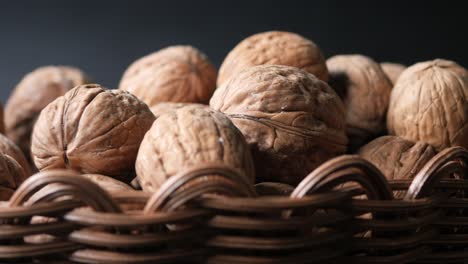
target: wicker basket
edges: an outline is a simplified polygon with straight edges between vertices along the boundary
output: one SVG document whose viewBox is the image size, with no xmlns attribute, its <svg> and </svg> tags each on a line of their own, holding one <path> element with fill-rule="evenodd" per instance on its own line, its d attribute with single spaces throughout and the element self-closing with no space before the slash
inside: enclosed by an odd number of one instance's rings
<svg viewBox="0 0 468 264">
<path fill-rule="evenodd" d="M 188 172 L 184 172 L 164 184 L 159 191 L 151 197 L 142 192 L 124 192 L 116 193 L 111 196 L 95 184 L 68 171 L 61 171 L 31 177 L 16 191 L 9 203 L 3 205 L 0 214 L 2 225 L 0 229 L 1 244 L 0 249 L 0 260 L 5 261 L 30 263 L 35 262 L 50 263 L 54 261 L 71 261 L 80 263 L 202 263 L 206 252 L 203 246 L 209 231 L 205 224 L 211 215 L 209 210 L 187 208 L 176 210 L 205 193 L 216 192 L 245 195 L 243 183 L 236 182 L 230 169 L 215 170 L 219 173 L 225 172 L 222 176 L 224 181 L 207 182 L 186 190 L 180 190 L 180 187 L 210 170 L 203 168 L 197 168 Z"/>
<path fill-rule="evenodd" d="M 462 263 L 468 259 L 468 202 L 465 197 L 468 184 L 465 179 L 467 172 L 468 152 L 461 148 L 450 148 L 432 158 L 412 181 L 387 181 L 376 168 L 364 160 L 355 156 L 343 156 L 330 160 L 312 172 L 291 194 L 259 196 L 237 171 L 218 164 L 207 164 L 184 171 L 167 181 L 158 192 L 152 195 L 139 191 L 108 193 L 92 182 L 69 171 L 59 171 L 32 176 L 17 190 L 11 200 L 0 207 L 0 263 L 272 263 L 456 263 Z M 405 198 L 397 198 L 392 194 L 396 191 L 405 191 Z M 214 176 L 215 180 L 206 181 L 207 176 Z"/>
</svg>

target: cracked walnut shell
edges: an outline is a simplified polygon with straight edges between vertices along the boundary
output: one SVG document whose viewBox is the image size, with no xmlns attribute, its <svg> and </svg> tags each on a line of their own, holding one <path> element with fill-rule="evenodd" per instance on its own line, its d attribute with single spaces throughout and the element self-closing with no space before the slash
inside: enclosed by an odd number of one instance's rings
<svg viewBox="0 0 468 264">
<path fill-rule="evenodd" d="M 67 168 L 86 173 L 103 174 L 129 182 L 134 170 L 134 164 L 141 140 L 146 132 L 151 126 L 154 119 L 153 115 L 145 104 L 129 93 L 121 90 L 107 90 L 97 85 L 91 84 L 76 87 L 50 104 L 42 111 L 34 128 L 32 139 L 32 153 L 37 169 L 44 170 L 62 168 Z"/>
<path fill-rule="evenodd" d="M 299 183 L 304 177 L 324 161 L 346 151 L 347 138 L 345 132 L 344 107 L 339 97 L 327 84 L 309 73 L 294 67 L 275 65 L 262 65 L 246 69 L 217 89 L 210 102 L 211 107 L 226 114 L 241 131 L 252 148 L 255 163 L 258 182 L 265 181 L 281 182 L 294 185 Z"/>
<path fill-rule="evenodd" d="M 5 109 L 5 118 L 6 134 L 14 143 L 18 145 L 28 159 L 30 158 L 31 133 L 36 120 L 42 109 L 58 97 L 63 95 L 76 86 L 86 83 L 87 78 L 83 72 L 76 68 L 65 66 L 48 66 L 41 67 L 26 75 L 15 88 L 7 102 Z"/>
<path fill-rule="evenodd" d="M 342 98 L 346 108 L 346 118 L 347 132 L 350 142 L 349 150 L 352 152 L 369 141 L 369 140 L 385 133 L 386 129 L 386 116 L 392 85 L 390 81 L 381 68 L 380 65 L 368 57 L 360 55 L 339 55 L 331 57 L 327 60 L 327 64 L 330 74 L 330 84 L 340 96 Z"/>
<path fill-rule="evenodd" d="M 406 69 L 399 78 L 392 91 L 387 118 L 388 133 L 413 141 L 422 141 L 433 146 L 438 150 L 453 146 L 460 146 L 468 148 L 468 74 L 467 70 L 454 62 L 440 59 L 418 63 Z"/>
<path fill-rule="evenodd" d="M 203 163 L 219 162 L 240 170 L 249 182 L 253 184 L 255 178 L 252 157 L 248 146 L 242 134 L 225 115 L 204 105 L 190 104 L 166 113 L 157 118 L 150 130 L 146 134 L 141 144 L 136 163 L 136 170 L 139 183 L 144 191 L 156 192 L 166 180 L 181 171 Z M 207 176 L 203 179 L 207 179 L 213 176 Z"/>
<path fill-rule="evenodd" d="M 119 85 L 120 89 L 128 91 L 136 96 L 150 107 L 162 102 L 172 102 L 203 103 L 207 104 L 216 87 L 216 70 L 203 53 L 194 47 L 188 46 L 172 46 L 146 56 L 133 63 L 125 72 Z"/>
<path fill-rule="evenodd" d="M 281 65 L 297 67 L 313 74 L 318 78 L 324 81 L 328 81 L 328 72 L 322 52 L 315 43 L 295 33 L 278 31 L 270 31 L 252 35 L 239 43 L 226 57 L 220 68 L 217 82 L 218 88 L 230 78 L 237 75 L 241 71 L 249 67 L 260 65 Z"/>
</svg>

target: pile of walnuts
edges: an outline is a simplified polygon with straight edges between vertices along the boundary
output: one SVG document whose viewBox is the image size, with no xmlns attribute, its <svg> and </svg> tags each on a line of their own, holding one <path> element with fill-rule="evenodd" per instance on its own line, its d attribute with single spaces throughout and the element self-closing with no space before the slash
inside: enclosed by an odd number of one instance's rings
<svg viewBox="0 0 468 264">
<path fill-rule="evenodd" d="M 438 59 L 414 64 L 409 67 L 394 63 L 379 63 L 364 55 L 336 55 L 327 59 L 315 43 L 296 33 L 273 31 L 253 35 L 243 40 L 228 53 L 218 72 L 203 52 L 191 46 L 171 46 L 141 58 L 130 65 L 123 75 L 118 89 L 112 90 L 90 83 L 88 76 L 77 68 L 62 66 L 42 67 L 26 75 L 15 88 L 0 116 L 0 177 L 0 199 L 6 200 L 25 179 L 34 173 L 62 169 L 73 170 L 111 192 L 139 188 L 147 192 L 156 192 L 169 179 L 180 172 L 202 164 L 222 164 L 237 170 L 242 181 L 250 184 L 261 183 L 267 186 L 278 184 L 296 185 L 318 166 L 331 158 L 348 153 L 358 154 L 378 167 L 388 179 L 411 179 L 426 162 L 442 149 L 452 146 L 468 147 L 468 71 L 452 61 Z M 214 174 L 200 179 L 204 181 L 219 180 Z"/>
</svg>

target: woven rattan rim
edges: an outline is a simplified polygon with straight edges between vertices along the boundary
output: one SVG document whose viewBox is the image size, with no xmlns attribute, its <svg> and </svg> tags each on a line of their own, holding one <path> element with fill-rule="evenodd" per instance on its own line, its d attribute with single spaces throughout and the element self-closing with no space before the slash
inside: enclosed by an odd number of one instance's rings
<svg viewBox="0 0 468 264">
<path fill-rule="evenodd" d="M 380 171 L 373 165 L 367 161 L 355 155 L 345 155 L 327 161 L 312 172 L 300 183 L 291 195 L 292 198 L 300 198 L 309 193 L 315 193 L 328 191 L 342 184 L 349 182 L 355 182 L 359 183 L 367 195 L 370 200 L 389 200 L 393 199 L 393 193 L 387 181 Z"/>
</svg>

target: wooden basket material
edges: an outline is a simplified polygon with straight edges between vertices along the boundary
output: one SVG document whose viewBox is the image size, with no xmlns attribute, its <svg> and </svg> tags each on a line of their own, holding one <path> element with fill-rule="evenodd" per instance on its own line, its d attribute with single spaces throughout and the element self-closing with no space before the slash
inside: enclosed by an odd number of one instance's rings
<svg viewBox="0 0 468 264">
<path fill-rule="evenodd" d="M 395 199 L 392 192 L 398 190 L 392 188 L 380 171 L 368 162 L 356 156 L 347 155 L 330 160 L 314 171 L 293 191 L 293 196 L 306 193 L 311 191 L 322 192 L 334 189 L 348 190 L 355 194 L 352 203 L 354 219 L 352 226 L 354 236 L 352 241 L 353 249 L 341 262 L 364 263 L 406 263 L 414 261 L 430 251 L 430 247 L 425 242 L 434 239 L 437 234 L 437 228 L 432 224 L 442 216 L 443 212 L 439 209 L 439 205 L 444 201 L 444 197 L 440 195 L 421 195 L 420 190 L 414 186 L 422 186 L 424 190 L 431 190 L 425 187 L 431 184 L 432 177 L 421 179 L 420 177 L 411 182 L 407 182 L 405 186 L 399 186 L 409 190 L 406 199 Z"/>
<path fill-rule="evenodd" d="M 0 209 L 0 260 L 29 263 L 36 262 L 50 263 L 51 259 L 84 263 L 201 263 L 206 252 L 203 240 L 209 230 L 205 224 L 211 213 L 207 210 L 185 206 L 207 193 L 215 192 L 221 194 L 246 196 L 255 194 L 247 183 L 238 180 L 238 172 L 225 167 L 209 165 L 183 172 L 164 184 L 155 195 L 150 196 L 141 192 L 122 192 L 111 195 L 92 182 L 69 171 L 53 171 L 41 173 L 32 177 L 19 188 L 9 202 Z M 213 181 L 198 181 L 205 175 L 214 172 L 225 180 Z M 196 183 L 193 187 L 184 189 L 183 185 Z"/>
<path fill-rule="evenodd" d="M 0 207 L 0 261 L 19 263 L 191 263 L 312 263 L 322 262 L 337 263 L 344 261 L 358 263 L 463 263 L 468 257 L 465 252 L 468 247 L 468 203 L 465 196 L 468 189 L 467 172 L 468 152 L 461 148 L 450 148 L 436 155 L 418 174 L 412 181 L 387 181 L 378 169 L 359 157 L 347 155 L 330 160 L 315 170 L 288 196 L 257 196 L 251 186 L 239 177 L 239 172 L 219 164 L 207 164 L 184 171 L 167 181 L 158 192 L 152 195 L 139 191 L 107 193 L 98 186 L 70 171 L 50 171 L 33 176 L 19 188 L 8 202 Z M 407 190 L 404 200 L 394 198 L 393 191 Z M 204 181 L 207 175 L 218 175 L 217 181 Z M 292 190 L 284 188 L 285 195 Z"/>
<path fill-rule="evenodd" d="M 438 236 L 426 242 L 432 249 L 430 254 L 426 254 L 420 259 L 418 259 L 418 263 L 466 263 L 468 260 L 468 159 L 468 151 L 460 147 L 453 147 L 440 152 L 432 159 L 425 166 L 416 177 L 423 181 L 430 182 L 430 185 L 420 186 L 414 184 L 414 190 L 421 196 L 426 196 L 434 190 L 445 195 L 448 199 L 444 200 L 439 206 L 440 210 L 443 210 L 444 214 L 442 218 L 435 222 L 435 225 L 440 232 Z"/>
<path fill-rule="evenodd" d="M 227 198 L 211 197 L 201 200 L 202 207 L 211 209 L 216 215 L 207 222 L 213 232 L 213 236 L 206 242 L 212 253 L 208 259 L 207 263 L 315 263 L 334 260 L 346 252 L 350 236 L 348 225 L 351 219 L 349 194 L 341 192 L 330 192 L 321 194 L 293 198 L 289 197 L 269 196 L 250 198 Z"/>
</svg>

